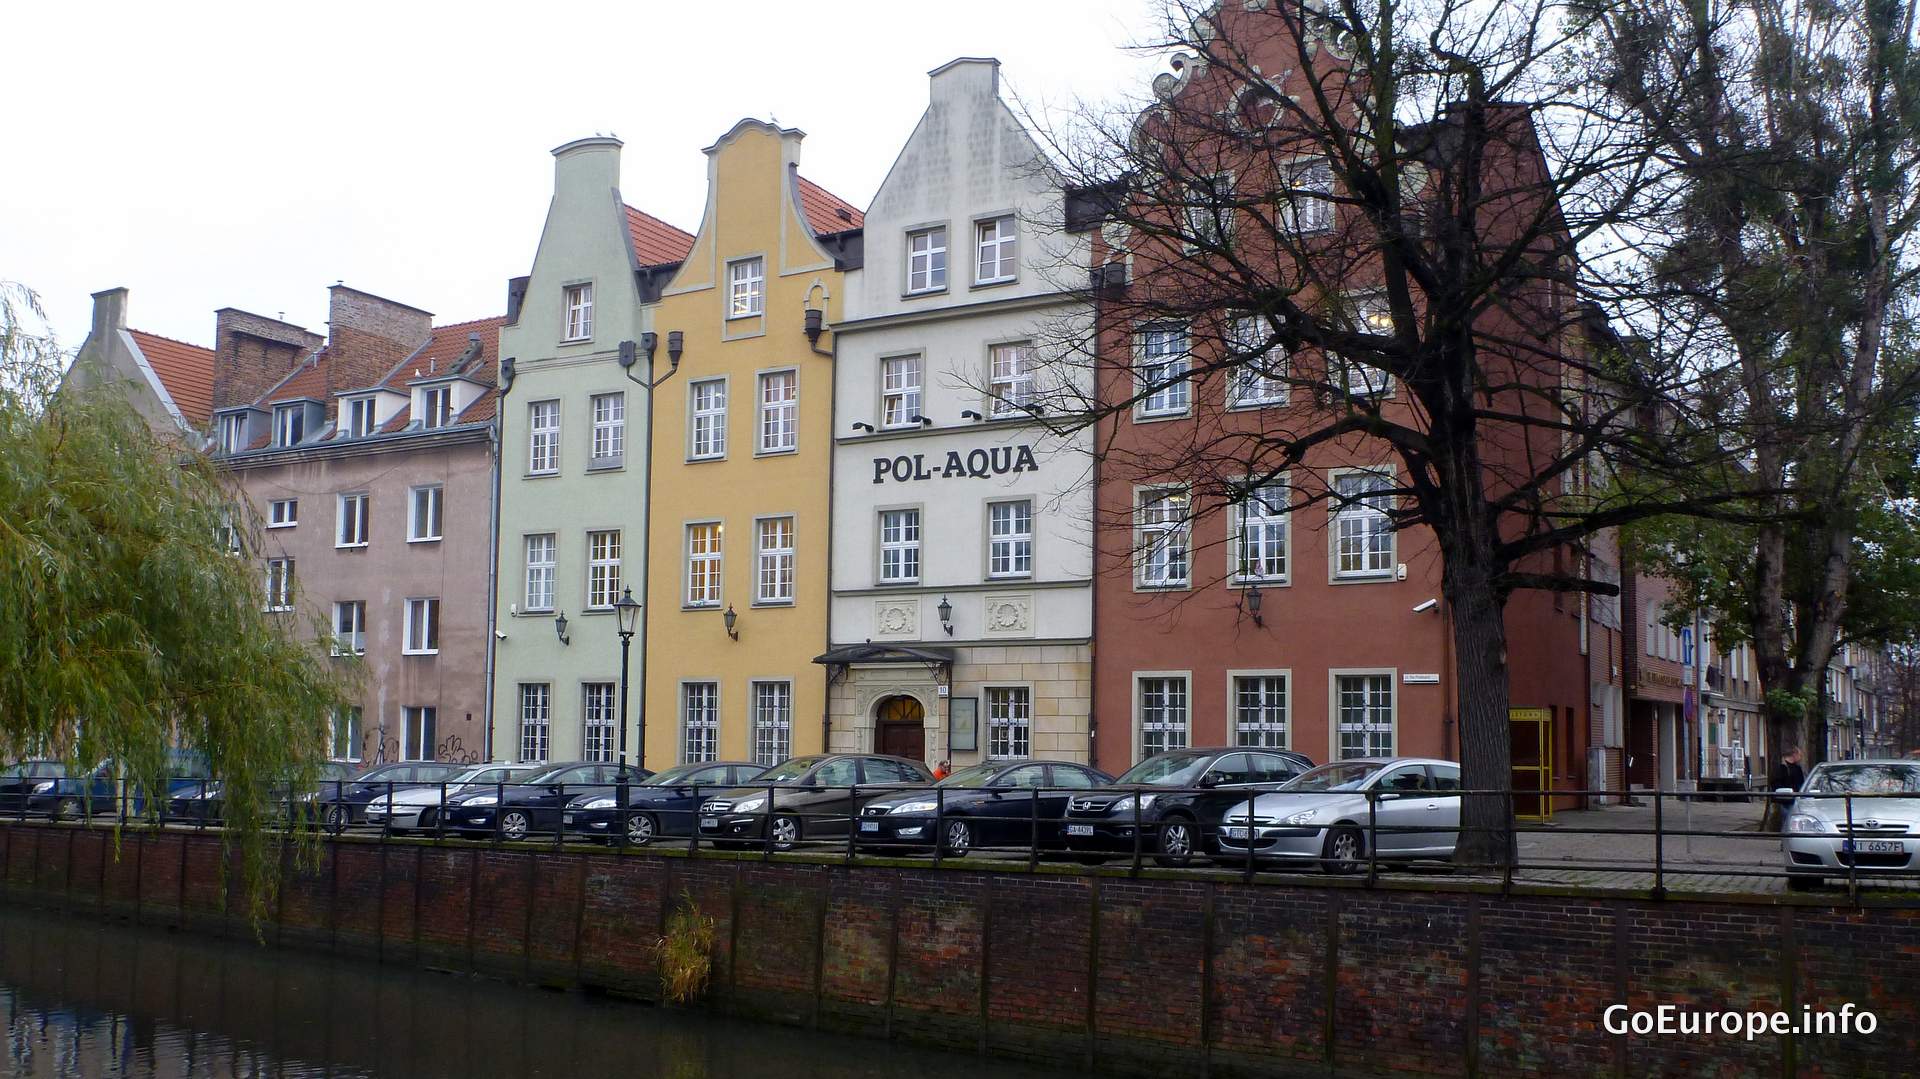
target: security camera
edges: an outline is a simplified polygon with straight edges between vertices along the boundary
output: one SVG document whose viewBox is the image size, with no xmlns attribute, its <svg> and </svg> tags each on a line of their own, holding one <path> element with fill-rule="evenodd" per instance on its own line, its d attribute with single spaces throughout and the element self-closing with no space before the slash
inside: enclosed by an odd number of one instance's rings
<svg viewBox="0 0 1920 1079">
<path fill-rule="evenodd" d="M 1437 605 L 1437 599 L 1433 598 L 1429 598 L 1412 607 L 1412 613 L 1422 613 L 1434 609 Z"/>
<path fill-rule="evenodd" d="M 507 638 L 507 633 L 503 630 L 495 629 L 495 635 L 497 639 L 503 640 Z"/>
</svg>

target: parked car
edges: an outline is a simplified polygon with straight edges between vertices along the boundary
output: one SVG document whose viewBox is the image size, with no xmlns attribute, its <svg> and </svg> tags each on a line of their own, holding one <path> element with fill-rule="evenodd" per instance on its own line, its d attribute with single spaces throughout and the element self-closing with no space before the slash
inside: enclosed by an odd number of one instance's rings
<svg viewBox="0 0 1920 1079">
<path fill-rule="evenodd" d="M 1782 846 L 1789 886 L 1796 889 L 1816 888 L 1826 876 L 1863 878 L 1915 869 L 1915 853 L 1920 850 L 1920 760 L 1867 759 L 1820 763 L 1812 771 L 1788 808 Z"/>
<path fill-rule="evenodd" d="M 544 770 L 542 765 L 512 765 L 491 764 L 471 767 L 450 776 L 443 781 L 378 793 L 363 809 L 365 823 L 396 833 L 434 828 L 444 804 L 457 795 L 483 789 L 495 789 L 498 784 L 516 784 Z"/>
<path fill-rule="evenodd" d="M 1204 854 L 1222 813 L 1235 802 L 1244 805 L 1251 792 L 1272 790 L 1314 767 L 1309 758 L 1288 750 L 1231 748 L 1178 749 L 1150 756 L 1120 776 L 1111 786 L 1068 799 L 1063 830 L 1066 846 L 1091 862 L 1140 850 L 1165 866 L 1187 865 L 1196 854 Z"/>
<path fill-rule="evenodd" d="M 177 784 L 164 813 L 165 819 L 178 822 L 214 824 L 225 820 L 225 791 L 223 782 L 218 777 L 191 783 Z M 356 770 L 351 764 L 329 761 L 320 766 L 315 783 L 294 800 L 302 804 L 311 803 L 313 793 L 324 787 L 353 779 Z M 292 792 L 290 784 L 283 780 L 275 784 L 273 796 L 279 798 L 283 809 L 287 804 L 286 795 Z"/>
<path fill-rule="evenodd" d="M 26 811 L 29 797 L 41 783 L 66 777 L 67 769 L 63 761 L 44 759 L 33 759 L 13 763 L 0 772 L 0 814 L 18 815 Z"/>
<path fill-rule="evenodd" d="M 1323 765 L 1290 782 L 1279 791 L 1258 796 L 1250 805 L 1229 806 L 1222 819 L 1217 843 L 1222 856 L 1316 864 L 1329 873 L 1352 873 L 1366 866 L 1370 844 L 1376 859 L 1451 858 L 1460 827 L 1460 768 L 1454 762 L 1422 758 L 1358 758 Z"/>
<path fill-rule="evenodd" d="M 630 765 L 575 760 L 551 765 L 513 785 L 473 791 L 450 799 L 444 809 L 446 826 L 465 833 L 496 834 L 510 840 L 522 839 L 535 832 L 555 832 L 562 826 L 561 819 L 566 803 L 583 794 L 604 794 L 613 791 L 618 783 L 639 784 L 652 773 Z"/>
<path fill-rule="evenodd" d="M 129 816 L 140 816 L 148 811 L 150 801 L 156 801 L 162 813 L 174 792 L 188 790 L 205 783 L 210 776 L 204 756 L 193 750 L 175 749 L 169 751 L 165 766 L 166 788 L 157 799 L 151 799 L 147 791 L 128 777 L 122 763 L 110 757 L 83 776 L 67 776 L 34 784 L 29 795 L 29 811 L 56 820 L 78 820 L 88 816 L 118 812 L 123 808 Z M 126 788 L 123 807 L 121 792 L 123 784 Z"/>
<path fill-rule="evenodd" d="M 324 782 L 313 797 L 312 804 L 319 806 L 319 817 L 328 829 L 337 833 L 354 824 L 364 821 L 365 806 L 374 799 L 399 790 L 430 784 L 437 784 L 457 773 L 459 766 L 434 762 L 404 762 L 375 766 L 347 780 Z"/>
<path fill-rule="evenodd" d="M 868 802 L 906 786 L 927 786 L 934 780 L 922 762 L 883 755 L 837 754 L 791 758 L 755 777 L 753 785 L 719 793 L 701 803 L 699 837 L 721 846 L 744 846 L 769 842 L 774 850 L 789 851 L 807 839 L 846 835 L 850 819 Z"/>
<path fill-rule="evenodd" d="M 617 808 L 618 791 L 584 794 L 571 800 L 563 814 L 563 825 L 570 831 L 597 838 L 616 836 L 617 822 L 624 820 L 627 844 L 643 847 L 659 837 L 689 837 L 694 830 L 699 804 L 714 792 L 744 784 L 765 771 L 764 766 L 743 762 L 708 762 L 678 765 L 648 777 L 645 781 L 628 788 L 627 811 L 624 815 Z"/>
<path fill-rule="evenodd" d="M 1014 846 L 1024 849 L 1035 843 L 1043 847 L 1059 846 L 1060 819 L 1070 795 L 1111 784 L 1114 777 L 1077 763 L 1020 760 L 988 762 L 961 769 L 929 788 L 888 794 L 866 803 L 859 815 L 858 840 L 863 845 L 889 848 L 930 849 L 938 832 L 945 855 L 963 856 L 975 847 Z"/>
</svg>

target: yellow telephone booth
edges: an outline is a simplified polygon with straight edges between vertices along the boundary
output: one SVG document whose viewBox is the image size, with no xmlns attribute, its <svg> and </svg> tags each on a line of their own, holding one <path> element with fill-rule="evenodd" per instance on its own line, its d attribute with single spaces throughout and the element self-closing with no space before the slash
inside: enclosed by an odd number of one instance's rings
<svg viewBox="0 0 1920 1079">
<path fill-rule="evenodd" d="M 1510 713 L 1510 785 L 1514 792 L 1513 804 L 1515 816 L 1520 819 L 1536 821 L 1550 820 L 1552 815 L 1552 710 L 1548 708 L 1511 708 Z"/>
</svg>

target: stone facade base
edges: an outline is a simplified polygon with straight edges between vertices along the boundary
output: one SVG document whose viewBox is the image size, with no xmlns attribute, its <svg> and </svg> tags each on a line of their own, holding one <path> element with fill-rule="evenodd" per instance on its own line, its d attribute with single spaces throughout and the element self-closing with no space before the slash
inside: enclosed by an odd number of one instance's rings
<svg viewBox="0 0 1920 1079">
<path fill-rule="evenodd" d="M 950 672 L 943 664 L 908 662 L 854 664 L 829 685 L 829 752 L 879 752 L 878 726 L 881 706 L 891 698 L 906 696 L 918 702 L 923 715 L 925 758 L 931 764 L 947 759 L 955 769 L 987 758 L 989 746 L 989 688 L 1025 687 L 1031 703 L 1028 756 L 1085 763 L 1089 758 L 1089 722 L 1092 687 L 1092 654 L 1089 644 L 993 645 L 959 646 Z M 956 701 L 969 701 L 977 713 L 975 749 L 948 749 Z"/>
</svg>

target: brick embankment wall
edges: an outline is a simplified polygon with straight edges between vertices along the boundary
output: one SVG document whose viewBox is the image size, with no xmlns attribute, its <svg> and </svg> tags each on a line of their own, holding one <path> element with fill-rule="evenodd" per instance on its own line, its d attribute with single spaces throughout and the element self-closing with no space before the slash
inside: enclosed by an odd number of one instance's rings
<svg viewBox="0 0 1920 1079">
<path fill-rule="evenodd" d="M 270 942 L 537 983 L 658 997 L 654 947 L 674 907 L 689 900 L 716 922 L 710 1006 L 733 1014 L 1027 1059 L 1101 1074 L 1246 1076 L 1427 1074 L 1507 1076 L 1774 1075 L 1912 1075 L 1920 1041 L 1920 909 L 1763 897 L 1687 900 L 1561 893 L 1508 894 L 1447 883 L 1373 890 L 1311 878 L 1267 880 L 1008 871 L 975 863 L 844 865 L 821 859 L 571 849 L 560 851 L 349 838 L 324 844 L 317 866 L 301 869 L 290 858 L 261 934 Z M 254 935 L 236 873 L 223 885 L 218 834 L 130 829 L 116 845 L 106 829 L 0 824 L 0 876 L 8 899 L 219 934 Z M 1878 1032 L 1863 1036 L 1611 1036 L 1600 1027 L 1606 1006 L 1677 1004 L 1695 1010 L 1834 1008 L 1849 1002 L 1878 1016 Z"/>
</svg>

